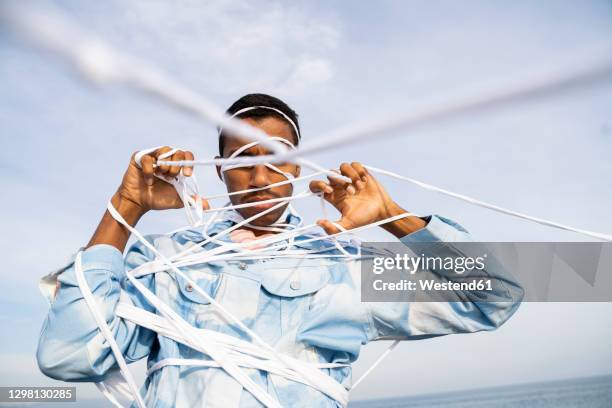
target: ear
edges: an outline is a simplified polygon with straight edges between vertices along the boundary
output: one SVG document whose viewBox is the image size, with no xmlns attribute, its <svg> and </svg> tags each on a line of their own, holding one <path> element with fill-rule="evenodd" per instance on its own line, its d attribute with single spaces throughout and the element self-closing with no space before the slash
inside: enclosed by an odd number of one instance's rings
<svg viewBox="0 0 612 408">
<path fill-rule="evenodd" d="M 223 179 L 221 175 L 221 166 L 219 165 L 214 166 L 216 167 L 217 174 L 220 180 L 223 182 Z M 221 159 L 221 157 L 219 156 L 215 156 L 215 159 Z"/>
<path fill-rule="evenodd" d="M 300 165 L 296 165 L 294 177 L 296 177 L 296 178 L 300 176 L 301 172 L 301 167 Z"/>
</svg>

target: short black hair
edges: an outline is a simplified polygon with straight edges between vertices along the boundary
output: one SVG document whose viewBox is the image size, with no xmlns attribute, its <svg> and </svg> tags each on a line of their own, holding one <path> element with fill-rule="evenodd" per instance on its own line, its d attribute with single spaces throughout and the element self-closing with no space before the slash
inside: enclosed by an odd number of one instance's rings
<svg viewBox="0 0 612 408">
<path fill-rule="evenodd" d="M 301 133 L 298 120 L 298 114 L 283 101 L 270 95 L 258 93 L 254 93 L 243 96 L 237 100 L 225 111 L 230 116 L 243 109 L 255 106 L 264 106 L 276 109 L 282 112 L 293 121 L 299 133 Z M 253 118 L 257 120 L 269 117 L 275 117 L 287 122 L 286 118 L 272 109 L 253 109 L 235 116 L 237 118 Z M 219 135 L 219 154 L 223 158 L 224 140 L 224 136 L 222 131 Z M 291 127 L 294 138 L 294 143 L 297 147 L 299 143 L 300 135 L 296 134 L 292 125 Z"/>
</svg>

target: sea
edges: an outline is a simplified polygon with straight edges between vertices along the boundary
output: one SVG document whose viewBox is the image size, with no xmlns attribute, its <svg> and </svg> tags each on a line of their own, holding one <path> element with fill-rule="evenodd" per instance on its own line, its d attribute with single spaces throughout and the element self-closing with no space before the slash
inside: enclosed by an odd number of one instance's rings
<svg viewBox="0 0 612 408">
<path fill-rule="evenodd" d="M 357 401 L 349 403 L 349 408 L 409 408 L 432 407 L 457 408 L 478 408 L 482 407 L 493 408 L 566 408 L 574 407 L 587 408 L 612 408 L 612 375 L 537 383 L 522 384 L 491 388 L 487 388 L 395 398 Z"/>
</svg>

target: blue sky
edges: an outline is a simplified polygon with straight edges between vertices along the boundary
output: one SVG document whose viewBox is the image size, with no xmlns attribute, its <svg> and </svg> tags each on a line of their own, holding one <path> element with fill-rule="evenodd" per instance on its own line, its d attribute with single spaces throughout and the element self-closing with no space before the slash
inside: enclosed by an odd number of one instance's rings
<svg viewBox="0 0 612 408">
<path fill-rule="evenodd" d="M 270 1 L 150 2 L 82 2 L 76 1 L 53 2 L 63 13 L 121 50 L 149 61 L 224 108 L 244 93 L 265 91 L 283 98 L 299 112 L 305 145 L 324 132 L 348 124 L 460 96 L 500 83 L 530 78 L 533 73 L 549 72 L 580 60 L 608 55 L 612 46 L 612 3 L 604 1 L 429 2 L 413 1 L 354 2 L 318 1 L 301 4 Z M 53 55 L 32 47 L 5 28 L 0 28 L 0 132 L 4 149 L 0 151 L 0 178 L 5 194 L 0 206 L 4 233 L 0 240 L 6 254 L 0 316 L 4 328 L 0 341 L 0 385 L 48 383 L 35 367 L 33 355 L 46 307 L 37 290 L 37 278 L 60 265 L 90 237 L 134 150 L 169 143 L 191 149 L 200 157 L 211 157 L 216 151 L 215 127 L 118 86 L 101 88 L 85 82 Z M 612 80 L 589 88 L 409 133 L 397 132 L 392 139 L 376 138 L 311 157 L 329 168 L 343 161 L 360 161 L 521 211 L 588 229 L 612 233 L 612 218 L 607 215 L 612 205 L 612 85 Z M 612 373 L 612 304 L 567 304 L 525 304 L 509 323 L 496 332 L 404 344 L 355 393 L 353 398 L 367 398 Z M 584 237 L 528 223 L 464 204 L 396 181 L 382 179 L 397 202 L 416 213 L 438 213 L 458 220 L 482 241 L 584 241 Z M 139 227 L 144 232 L 166 231 L 185 224 L 181 212 L 149 214 Z M 218 193 L 222 187 L 210 167 L 197 169 L 202 191 Z M 356 371 L 363 370 L 382 349 L 381 345 L 367 347 Z M 310 219 L 318 216 L 319 204 L 304 202 L 297 207 Z M 382 231 L 366 234 L 368 239 L 389 239 Z M 91 386 L 82 386 L 82 395 L 97 395 Z M 49 3 L 32 2 L 32 7 L 45 7 Z"/>
</svg>

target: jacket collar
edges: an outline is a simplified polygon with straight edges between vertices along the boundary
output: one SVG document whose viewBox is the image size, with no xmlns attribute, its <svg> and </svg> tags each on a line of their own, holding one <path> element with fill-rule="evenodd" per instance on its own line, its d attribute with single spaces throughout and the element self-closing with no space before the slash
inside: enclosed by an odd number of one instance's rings
<svg viewBox="0 0 612 408">
<path fill-rule="evenodd" d="M 302 234 L 294 237 L 293 246 L 308 250 L 313 249 L 324 249 L 328 248 L 331 250 L 335 250 L 335 246 L 330 240 L 308 241 L 312 238 L 326 235 L 321 231 L 314 230 L 306 235 Z M 231 210 L 226 212 L 223 217 L 209 227 L 207 233 L 211 236 L 217 235 L 229 228 L 235 225 L 243 219 L 241 215 L 235 211 Z M 303 219 L 296 211 L 289 207 L 281 217 L 279 217 L 279 221 L 291 225 L 296 228 L 303 226 Z M 189 229 L 180 234 L 184 239 L 200 242 L 204 240 L 203 234 L 197 229 Z M 229 233 L 217 238 L 221 241 L 231 243 L 232 241 Z M 339 239 L 342 245 L 354 247 L 355 243 Z"/>
</svg>

